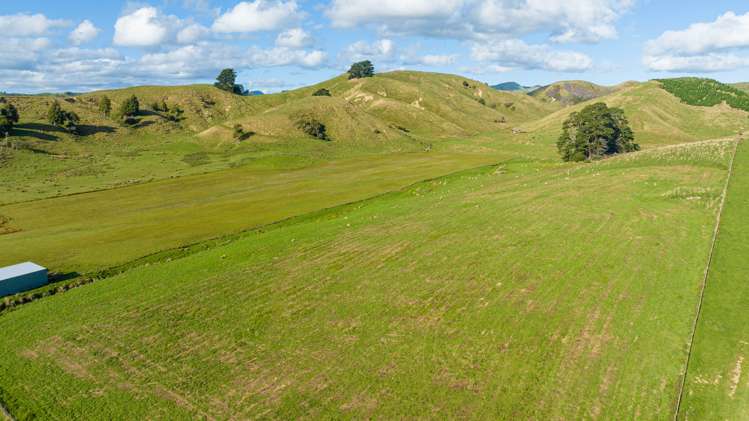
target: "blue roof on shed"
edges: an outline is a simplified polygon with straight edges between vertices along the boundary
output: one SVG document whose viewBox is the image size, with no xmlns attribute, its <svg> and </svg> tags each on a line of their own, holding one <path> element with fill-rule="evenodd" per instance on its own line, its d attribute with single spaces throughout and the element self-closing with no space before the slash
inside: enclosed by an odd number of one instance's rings
<svg viewBox="0 0 749 421">
<path fill-rule="evenodd" d="M 0 281 L 24 275 L 41 271 L 46 271 L 46 268 L 31 262 L 27 262 L 18 264 L 6 267 L 0 268 Z"/>
</svg>

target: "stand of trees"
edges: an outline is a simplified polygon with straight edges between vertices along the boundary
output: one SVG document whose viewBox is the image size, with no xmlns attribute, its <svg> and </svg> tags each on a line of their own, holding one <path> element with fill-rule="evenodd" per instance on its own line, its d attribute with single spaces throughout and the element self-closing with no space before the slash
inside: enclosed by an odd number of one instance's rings
<svg viewBox="0 0 749 421">
<path fill-rule="evenodd" d="M 348 72 L 349 76 L 349 79 L 357 79 L 371 77 L 375 76 L 375 70 L 373 64 L 368 60 L 363 61 L 359 62 L 352 64 L 352 65 Z"/>
<path fill-rule="evenodd" d="M 598 159 L 608 155 L 631 152 L 639 150 L 640 146 L 634 142 L 634 135 L 621 108 L 609 108 L 605 103 L 595 103 L 584 108 L 579 112 L 574 112 L 563 124 L 563 131 L 557 143 L 558 151 L 564 161 L 588 161 Z"/>
<path fill-rule="evenodd" d="M 65 130 L 71 133 L 78 134 L 78 125 L 80 122 L 80 118 L 75 112 L 63 110 L 58 101 L 53 101 L 48 110 L 47 118 L 49 123 L 54 126 L 63 128 Z"/>
</svg>

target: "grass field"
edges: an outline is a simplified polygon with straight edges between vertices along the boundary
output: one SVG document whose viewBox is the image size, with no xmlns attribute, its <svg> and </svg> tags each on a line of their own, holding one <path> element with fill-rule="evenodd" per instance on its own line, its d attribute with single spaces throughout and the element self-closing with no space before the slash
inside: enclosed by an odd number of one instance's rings
<svg viewBox="0 0 749 421">
<path fill-rule="evenodd" d="M 625 419 L 665 419 L 672 415 L 717 210 L 733 141 L 716 141 L 654 149 L 589 165 L 555 165 L 516 161 L 425 182 L 405 190 L 245 234 L 234 242 L 176 260 L 161 262 L 21 307 L 0 317 L 0 397 L 17 418 L 100 418 L 346 418 Z"/>
<path fill-rule="evenodd" d="M 0 206 L 0 214 L 8 220 L 3 227 L 11 232 L 0 236 L 0 248 L 6 251 L 0 256 L 0 266 L 27 260 L 40 261 L 56 272 L 89 272 L 121 264 L 145 255 L 273 222 L 286 218 L 362 199 L 404 187 L 415 182 L 470 168 L 497 162 L 510 156 L 495 152 L 491 154 L 445 153 L 382 154 L 363 158 L 342 159 L 293 170 L 260 170 L 241 168 L 78 195 Z"/>
<path fill-rule="evenodd" d="M 707 283 L 701 316 L 697 327 L 679 419 L 689 420 L 712 419 L 743 419 L 749 410 L 749 381 L 746 374 L 749 354 L 749 318 L 746 313 L 749 290 L 746 257 L 749 250 L 749 228 L 746 221 L 749 214 L 749 145 L 742 143 L 739 147 L 723 213 L 720 231 Z"/>
</svg>

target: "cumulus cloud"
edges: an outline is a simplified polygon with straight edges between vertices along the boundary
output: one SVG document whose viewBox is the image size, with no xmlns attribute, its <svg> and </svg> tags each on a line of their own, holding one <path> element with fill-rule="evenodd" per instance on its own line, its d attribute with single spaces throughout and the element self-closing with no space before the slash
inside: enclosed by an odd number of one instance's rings
<svg viewBox="0 0 749 421">
<path fill-rule="evenodd" d="M 497 64 L 501 66 L 531 70 L 542 70 L 564 72 L 580 72 L 590 70 L 592 66 L 592 59 L 587 55 L 573 51 L 563 51 L 555 50 L 546 45 L 530 45 L 520 40 L 512 39 L 494 42 L 480 43 L 473 44 L 471 51 L 472 58 L 477 61 Z"/>
<path fill-rule="evenodd" d="M 70 33 L 69 38 L 72 43 L 76 45 L 80 45 L 91 41 L 97 37 L 100 31 L 92 22 L 88 20 L 84 20 Z"/>
<path fill-rule="evenodd" d="M 301 28 L 292 28 L 279 34 L 276 39 L 276 45 L 280 47 L 295 48 L 303 48 L 311 45 L 314 41 L 311 35 Z"/>
<path fill-rule="evenodd" d="M 148 47 L 162 44 L 166 41 L 173 27 L 179 20 L 172 16 L 165 16 L 155 8 L 150 6 L 140 8 L 129 14 L 119 17 L 115 24 L 114 44 L 122 46 L 144 47 Z"/>
<path fill-rule="evenodd" d="M 620 16 L 632 7 L 633 0 L 421 0 L 406 1 L 398 0 L 382 0 L 375 2 L 367 0 L 334 0 L 326 13 L 336 27 L 351 27 L 359 25 L 374 25 L 384 33 L 471 38 L 479 38 L 486 35 L 501 35 L 516 37 L 535 32 L 548 33 L 552 42 L 594 42 L 617 37 L 615 25 Z"/>
<path fill-rule="evenodd" d="M 345 48 L 340 54 L 340 59 L 346 64 L 350 62 L 362 61 L 363 60 L 388 61 L 394 58 L 395 50 L 395 46 L 392 40 L 388 39 L 382 39 L 370 43 L 363 41 L 359 41 L 352 44 Z"/>
<path fill-rule="evenodd" d="M 177 34 L 176 39 L 178 43 L 183 44 L 193 44 L 202 39 L 206 37 L 210 34 L 210 30 L 206 27 L 202 25 L 193 23 L 181 29 Z"/>
<path fill-rule="evenodd" d="M 749 13 L 742 15 L 737 15 L 733 12 L 728 12 L 711 22 L 694 23 L 684 30 L 666 31 L 657 38 L 646 43 L 643 62 L 649 69 L 657 71 L 679 71 L 710 72 L 732 70 L 749 66 Z"/>
<path fill-rule="evenodd" d="M 292 49 L 284 47 L 275 47 L 277 48 L 267 49 L 254 48 L 250 50 L 248 65 L 252 67 L 267 67 L 286 66 L 293 65 L 310 68 L 316 68 L 322 66 L 327 58 L 326 53 L 320 50 L 315 50 L 309 51 Z"/>
<path fill-rule="evenodd" d="M 16 14 L 14 15 L 4 15 L 0 16 L 0 32 L 8 36 L 17 37 L 29 37 L 45 35 L 51 30 L 57 28 L 61 28 L 69 26 L 69 21 L 50 19 L 42 14 Z"/>
<path fill-rule="evenodd" d="M 417 59 L 418 63 L 428 66 L 448 66 L 454 64 L 457 59 L 457 55 L 424 55 Z"/>
<path fill-rule="evenodd" d="M 256 0 L 251 2 L 244 1 L 237 4 L 230 10 L 218 17 L 213 24 L 212 28 L 215 32 L 224 33 L 242 33 L 277 30 L 286 26 L 294 22 L 300 18 L 301 14 L 295 0 L 287 1 Z"/>
</svg>

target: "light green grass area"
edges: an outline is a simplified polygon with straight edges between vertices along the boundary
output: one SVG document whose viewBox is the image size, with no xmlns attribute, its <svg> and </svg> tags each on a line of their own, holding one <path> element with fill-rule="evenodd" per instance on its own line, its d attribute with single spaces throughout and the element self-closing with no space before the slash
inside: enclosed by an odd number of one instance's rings
<svg viewBox="0 0 749 421">
<path fill-rule="evenodd" d="M 54 271 L 85 273 L 121 264 L 152 253 L 239 231 L 325 208 L 363 199 L 401 188 L 413 183 L 457 171 L 525 156 L 523 146 L 504 141 L 504 151 L 490 148 L 498 142 L 476 138 L 471 149 L 464 145 L 465 151 L 416 153 L 382 154 L 323 162 L 292 170 L 261 169 L 245 167 L 95 192 L 1 206 L 0 213 L 4 218 L 3 228 L 8 232 L 0 237 L 0 266 L 28 260 L 39 262 Z"/>
<path fill-rule="evenodd" d="M 719 200 L 733 142 L 719 141 L 650 150 L 593 164 L 547 165 L 517 161 L 425 182 L 406 190 L 251 232 L 234 242 L 176 260 L 139 267 L 118 276 L 26 305 L 0 318 L 0 398 L 18 418 L 138 419 L 237 418 L 317 419 L 325 418 L 620 419 L 668 419 L 672 413 Z"/>
<path fill-rule="evenodd" d="M 749 145 L 743 142 L 739 147 L 722 217 L 720 230 L 706 287 L 702 310 L 697 328 L 681 406 L 680 419 L 688 420 L 721 420 L 744 419 L 749 411 L 749 359 L 749 316 L 746 311 L 749 300 L 749 266 L 746 259 L 749 254 L 749 227 L 746 222 L 749 215 Z"/>
</svg>

